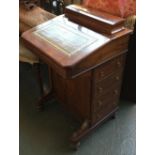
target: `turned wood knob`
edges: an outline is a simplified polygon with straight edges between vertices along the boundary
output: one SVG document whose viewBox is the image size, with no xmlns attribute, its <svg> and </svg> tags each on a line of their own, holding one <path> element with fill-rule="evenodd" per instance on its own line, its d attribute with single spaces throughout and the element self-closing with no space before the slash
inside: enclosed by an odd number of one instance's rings
<svg viewBox="0 0 155 155">
<path fill-rule="evenodd" d="M 101 87 L 98 88 L 99 93 L 102 93 L 103 92 L 103 88 Z"/>
<path fill-rule="evenodd" d="M 120 67 L 121 66 L 121 62 L 119 61 L 117 61 L 117 65 Z"/>
<path fill-rule="evenodd" d="M 117 104 L 116 100 L 114 103 L 113 101 L 113 105 L 117 105 Z"/>
<path fill-rule="evenodd" d="M 102 107 L 103 102 L 102 101 L 98 101 L 99 108 L 101 105 Z"/>
<path fill-rule="evenodd" d="M 121 77 L 117 76 L 115 78 L 117 81 L 121 79 L 119 78 Z"/>
<path fill-rule="evenodd" d="M 101 77 L 104 77 L 105 75 L 104 71 L 101 71 L 100 74 Z"/>
<path fill-rule="evenodd" d="M 118 90 L 116 88 L 114 91 L 115 96 L 116 95 L 118 95 Z"/>
</svg>

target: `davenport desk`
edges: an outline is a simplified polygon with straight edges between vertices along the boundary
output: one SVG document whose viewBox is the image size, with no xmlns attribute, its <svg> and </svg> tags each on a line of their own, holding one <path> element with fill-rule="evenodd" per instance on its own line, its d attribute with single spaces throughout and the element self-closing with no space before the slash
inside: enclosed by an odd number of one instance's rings
<svg viewBox="0 0 155 155">
<path fill-rule="evenodd" d="M 80 129 L 73 133 L 71 137 L 71 143 L 78 147 L 79 141 L 89 133 L 96 127 L 109 118 L 115 118 L 115 113 L 118 109 L 118 102 L 120 93 L 123 70 L 128 46 L 128 42 L 131 30 L 124 28 L 123 25 L 124 19 L 107 14 L 98 12 L 91 9 L 76 5 L 67 6 L 65 15 L 59 16 L 25 32 L 22 36 L 25 45 L 51 67 L 52 73 L 51 79 L 53 88 L 50 94 L 53 94 L 62 104 L 81 124 Z"/>
</svg>

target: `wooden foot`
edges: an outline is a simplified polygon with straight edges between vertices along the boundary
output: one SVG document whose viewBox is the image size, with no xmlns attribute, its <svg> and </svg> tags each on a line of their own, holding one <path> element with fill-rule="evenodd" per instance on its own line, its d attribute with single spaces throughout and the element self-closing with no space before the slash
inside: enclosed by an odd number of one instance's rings
<svg viewBox="0 0 155 155">
<path fill-rule="evenodd" d="M 90 124 L 88 120 L 85 120 L 82 124 L 80 128 L 75 132 L 73 133 L 70 140 L 73 147 L 74 146 L 76 148 L 80 146 L 80 143 L 79 143 L 82 137 L 84 137 L 84 136 L 89 128 Z"/>
</svg>

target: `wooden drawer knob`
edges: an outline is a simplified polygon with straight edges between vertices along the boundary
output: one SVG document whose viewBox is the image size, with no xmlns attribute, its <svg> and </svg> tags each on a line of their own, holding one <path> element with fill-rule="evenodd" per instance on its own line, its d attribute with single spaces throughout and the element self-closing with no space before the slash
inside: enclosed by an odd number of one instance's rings
<svg viewBox="0 0 155 155">
<path fill-rule="evenodd" d="M 103 88 L 101 87 L 99 87 L 98 90 L 99 93 L 102 93 L 103 92 Z"/>
<path fill-rule="evenodd" d="M 115 101 L 114 100 L 113 105 L 117 105 L 117 102 Z"/>
<path fill-rule="evenodd" d="M 116 95 L 118 95 L 118 90 L 116 88 L 114 91 L 115 96 Z"/>
<path fill-rule="evenodd" d="M 103 105 L 103 102 L 102 101 L 98 101 L 98 103 L 99 107 Z"/>
<path fill-rule="evenodd" d="M 117 66 L 120 67 L 121 66 L 121 62 L 119 61 L 117 61 Z"/>
<path fill-rule="evenodd" d="M 121 79 L 119 78 L 121 77 L 117 76 L 114 78 L 118 81 Z"/>
<path fill-rule="evenodd" d="M 105 75 L 104 71 L 101 71 L 100 73 L 100 77 L 104 77 Z"/>
</svg>

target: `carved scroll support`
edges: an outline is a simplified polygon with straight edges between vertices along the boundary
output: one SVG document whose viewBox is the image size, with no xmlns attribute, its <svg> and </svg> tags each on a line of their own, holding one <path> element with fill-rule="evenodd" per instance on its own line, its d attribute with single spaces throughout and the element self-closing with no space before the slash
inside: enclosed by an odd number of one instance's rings
<svg viewBox="0 0 155 155">
<path fill-rule="evenodd" d="M 80 147 L 80 142 L 81 138 L 85 136 L 89 129 L 90 125 L 90 121 L 89 120 L 85 120 L 82 124 L 79 129 L 72 134 L 71 139 L 70 138 L 72 148 L 77 149 L 78 149 L 79 145 Z"/>
</svg>

